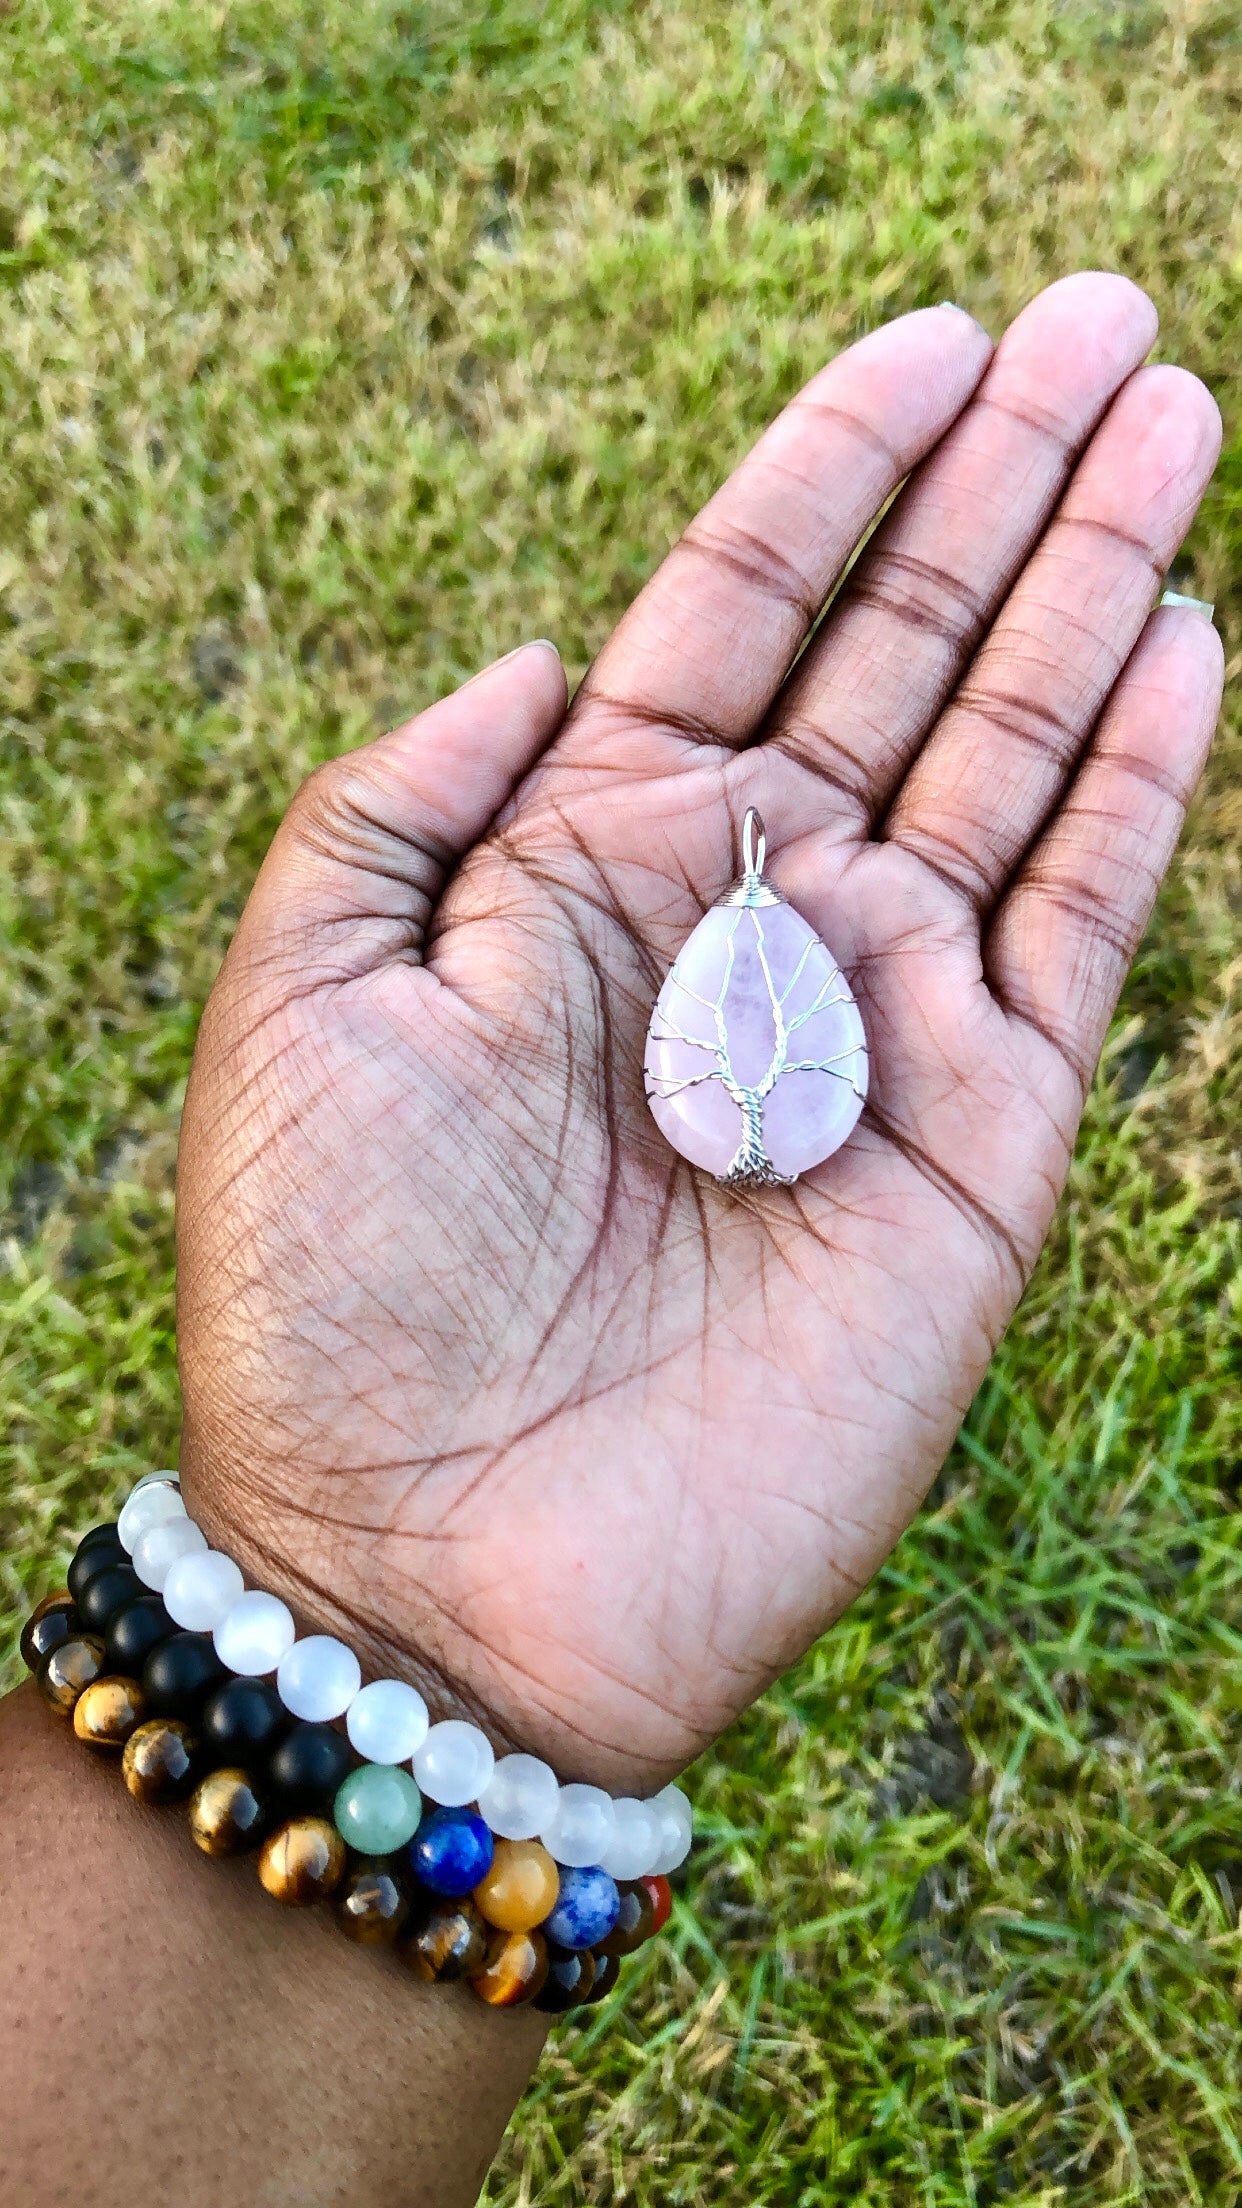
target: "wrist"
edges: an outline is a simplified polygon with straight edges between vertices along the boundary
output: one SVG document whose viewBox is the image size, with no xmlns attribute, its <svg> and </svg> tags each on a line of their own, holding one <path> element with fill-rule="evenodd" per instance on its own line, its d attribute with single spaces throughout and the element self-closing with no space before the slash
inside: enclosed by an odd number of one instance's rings
<svg viewBox="0 0 1242 2208">
<path fill-rule="evenodd" d="M 301 1633 L 324 1632 L 344 1640 L 358 1656 L 365 1679 L 390 1677 L 406 1681 L 421 1693 L 434 1720 L 462 1718 L 485 1732 L 497 1756 L 520 1751 L 548 1762 L 563 1782 L 583 1781 L 619 1796 L 649 1797 L 678 1775 L 687 1757 L 660 1757 L 638 1741 L 612 1737 L 579 1697 L 560 1690 L 561 1648 L 549 1647 L 545 1667 L 527 1635 L 520 1671 L 476 1632 L 463 1626 L 423 1572 L 410 1571 L 401 1535 L 343 1523 L 338 1511 L 291 1508 L 279 1480 L 269 1501 L 253 1476 L 243 1486 L 204 1457 L 187 1426 L 182 1445 L 182 1486 L 188 1508 L 213 1544 L 237 1560 L 248 1585 L 262 1586 L 288 1603 Z"/>
<path fill-rule="evenodd" d="M 329 2203 L 419 2199 L 443 2208 L 468 2208 L 543 2044 L 547 2019 L 528 2008 L 499 2017 L 460 1988 L 423 1986 L 398 1959 L 350 1944 L 317 1912 L 275 1910 L 246 1859 L 208 1864 L 188 1842 L 175 1812 L 136 1812 L 114 1768 L 89 1756 L 28 1687 L 0 1702 L 0 1891 L 7 1906 L 0 1949 L 0 2019 L 7 2019 L 4 2196 L 16 2200 L 89 2199 L 93 2208 L 132 2208 L 137 2170 L 142 2200 L 206 2208 L 225 2198 L 329 2208 Z M 104 2020 L 131 2020 L 121 2039 Z M 54 2095 L 34 2086 L 56 2075 Z"/>
<path fill-rule="evenodd" d="M 368 1944 L 396 1945 L 422 1977 L 463 1976 L 484 2006 L 539 2004 L 559 2010 L 607 1998 L 624 1957 L 654 1932 L 670 1902 L 666 1874 L 683 1862 L 691 1837 L 689 1805 L 674 1787 L 651 1802 L 615 1800 L 591 1784 L 561 1782 L 552 1766 L 527 1754 L 501 1755 L 476 1722 L 432 1722 L 421 1694 L 392 1676 L 364 1683 L 358 1653 L 336 1635 L 299 1631 L 292 1609 L 271 1585 L 247 1588 L 241 1563 L 190 1517 L 176 1478 L 157 1471 L 139 1481 L 116 1521 L 84 1536 L 69 1567 L 67 1592 L 42 1603 L 23 1633 L 22 1652 L 50 1706 L 96 1754 L 120 1756 L 126 1789 L 147 1807 L 187 1800 L 191 1835 L 204 1854 L 227 1857 L 258 1848 L 258 1879 L 270 1895 L 289 1906 L 329 1900 L 343 1932 Z"/>
</svg>

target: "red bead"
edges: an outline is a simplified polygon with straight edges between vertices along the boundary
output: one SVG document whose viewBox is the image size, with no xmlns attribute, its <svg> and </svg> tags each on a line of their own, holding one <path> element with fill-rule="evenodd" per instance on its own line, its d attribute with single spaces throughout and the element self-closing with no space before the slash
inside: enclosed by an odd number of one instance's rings
<svg viewBox="0 0 1242 2208">
<path fill-rule="evenodd" d="M 659 1874 L 648 1874 L 633 1882 L 645 1888 L 652 1900 L 653 1910 L 652 1935 L 661 1931 L 669 1919 L 672 1903 L 672 1893 L 670 1883 L 666 1876 Z"/>
</svg>

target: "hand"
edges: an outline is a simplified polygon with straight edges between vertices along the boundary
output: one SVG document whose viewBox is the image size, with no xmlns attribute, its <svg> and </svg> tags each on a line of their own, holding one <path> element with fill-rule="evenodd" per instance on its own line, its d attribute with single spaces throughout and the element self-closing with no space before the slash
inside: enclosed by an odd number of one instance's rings
<svg viewBox="0 0 1242 2208">
<path fill-rule="evenodd" d="M 933 308 L 876 331 L 816 376 L 687 531 L 604 648 L 566 716 L 563 673 L 550 648 L 522 649 L 381 742 L 318 771 L 296 798 L 265 863 L 204 1018 L 187 1102 L 179 1195 L 185 1488 L 212 1533 L 309 1615 L 573 1775 L 644 1790 L 680 1768 L 826 1627 L 883 1559 L 939 1468 L 1047 1233 L 1104 1031 L 1203 764 L 1222 685 L 1219 640 L 1199 614 L 1151 606 L 1215 463 L 1220 425 L 1208 392 L 1175 367 L 1140 367 L 1157 331 L 1152 305 L 1122 278 L 1081 274 L 1045 291 L 993 348 L 968 316 Z M 646 1024 L 662 976 L 702 911 L 732 878 L 744 808 L 764 814 L 771 877 L 832 947 L 857 993 L 871 1043 L 871 1098 L 850 1144 L 794 1188 L 727 1194 L 673 1156 L 648 1116 L 641 1071 Z M 808 645 L 811 630 L 859 540 L 904 478 L 909 480 Z"/>
</svg>

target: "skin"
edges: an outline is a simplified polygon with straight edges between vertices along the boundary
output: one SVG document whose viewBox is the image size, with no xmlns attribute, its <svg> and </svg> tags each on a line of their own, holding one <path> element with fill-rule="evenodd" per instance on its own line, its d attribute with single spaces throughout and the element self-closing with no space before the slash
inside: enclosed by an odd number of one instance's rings
<svg viewBox="0 0 1242 2208">
<path fill-rule="evenodd" d="M 277 834 L 204 1017 L 185 1112 L 179 1187 L 179 1317 L 186 1499 L 213 1538 L 312 1622 L 350 1637 L 369 1669 L 396 1671 L 571 1775 L 642 1793 L 677 1772 L 836 1616 L 880 1563 L 933 1480 L 1044 1241 L 1106 1026 L 1203 764 L 1220 700 L 1221 646 L 1201 615 L 1151 607 L 1216 461 L 1217 409 L 1194 377 L 1143 362 L 1157 334 L 1151 302 L 1120 277 L 1076 275 L 1034 300 L 995 348 L 967 315 L 933 308 L 878 330 L 820 372 L 696 520 L 622 622 L 571 704 L 554 651 L 526 647 L 391 735 L 310 778 Z M 686 935 L 734 874 L 742 813 L 754 803 L 767 821 L 769 876 L 830 944 L 857 993 L 871 1045 L 871 1098 L 850 1144 L 794 1188 L 727 1194 L 668 1150 L 644 1105 L 641 1060 L 654 993 Z M 426 2040 L 349 2167 L 348 2143 L 392 2019 L 351 2034 L 346 2090 L 317 2078 L 315 2116 L 337 2174 L 281 2174 L 297 2138 L 280 2091 L 244 2083 L 264 2104 L 240 2151 L 250 2199 L 467 2202 L 540 2039 L 536 2020 L 476 2014 L 463 1994 L 408 2001 Z M 162 2021 L 158 2089 L 207 2157 L 218 2089 L 205 2069 L 193 1942 L 147 1995 Z M 113 1845 L 102 1807 L 83 1839 L 78 1770 L 55 1818 L 23 1860 L 16 1968 L 55 1974 L 51 1860 Z M 78 1935 L 77 2018 L 105 1997 L 119 1966 L 90 1915 Z M 61 2079 L 53 2161 L 88 2120 Z M 151 2200 L 218 2198 L 195 2165 Z M 437 2134 L 435 2113 L 469 2062 L 460 2122 Z M 30 1732 L 21 1754 L 54 1792 L 62 1770 Z M 905 486 L 816 628 L 857 544 L 904 479 Z M 175 1945 L 185 1862 L 157 1901 Z M 425 2009 L 440 2000 L 465 2020 L 451 2050 Z"/>
</svg>

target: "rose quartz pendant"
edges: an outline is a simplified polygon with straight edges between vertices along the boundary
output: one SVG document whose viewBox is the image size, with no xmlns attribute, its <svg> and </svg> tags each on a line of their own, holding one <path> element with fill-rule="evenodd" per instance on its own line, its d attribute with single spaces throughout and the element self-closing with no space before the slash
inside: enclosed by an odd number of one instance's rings
<svg viewBox="0 0 1242 2208">
<path fill-rule="evenodd" d="M 835 1153 L 856 1126 L 867 1091 L 868 1061 L 862 1020 L 846 980 L 823 942 L 763 877 L 765 838 L 760 816 L 751 808 L 743 824 L 743 875 L 695 927 L 663 984 L 649 1026 L 645 1060 L 647 1098 L 658 1127 L 678 1152 L 731 1187 L 788 1183 Z"/>
</svg>

